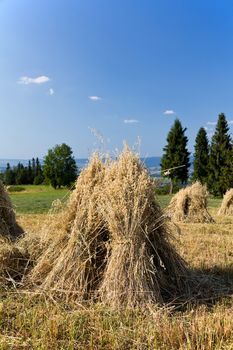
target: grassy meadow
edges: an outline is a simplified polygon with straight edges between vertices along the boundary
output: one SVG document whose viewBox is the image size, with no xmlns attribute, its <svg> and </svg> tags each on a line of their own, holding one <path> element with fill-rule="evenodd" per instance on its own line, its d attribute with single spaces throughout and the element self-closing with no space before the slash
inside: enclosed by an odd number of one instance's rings
<svg viewBox="0 0 233 350">
<path fill-rule="evenodd" d="M 209 210 L 217 222 L 213 224 L 179 224 L 180 231 L 175 238 L 174 244 L 181 255 L 188 263 L 191 269 L 201 275 L 206 285 L 204 292 L 205 298 L 190 300 L 184 300 L 179 304 L 175 302 L 160 308 L 154 305 L 146 309 L 112 310 L 102 305 L 87 306 L 58 302 L 45 293 L 38 294 L 12 289 L 10 293 L 3 292 L 0 304 L 0 349 L 47 349 L 108 350 L 113 349 L 132 350 L 181 349 L 185 350 L 198 349 L 202 350 L 219 349 L 233 349 L 233 217 L 216 216 L 221 200 L 210 198 L 209 203 Z M 37 231 L 43 223 L 53 200 L 57 199 L 66 200 L 70 194 L 66 189 L 55 190 L 45 186 L 25 186 L 25 191 L 9 194 L 15 207 L 18 221 L 26 231 Z M 171 196 L 158 196 L 159 201 L 164 208 L 168 203 Z"/>
</svg>

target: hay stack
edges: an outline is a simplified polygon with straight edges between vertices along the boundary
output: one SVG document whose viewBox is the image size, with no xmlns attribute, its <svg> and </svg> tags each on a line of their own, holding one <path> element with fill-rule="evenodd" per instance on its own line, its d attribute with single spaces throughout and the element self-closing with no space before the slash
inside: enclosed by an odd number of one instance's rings
<svg viewBox="0 0 233 350">
<path fill-rule="evenodd" d="M 105 264 L 106 249 L 105 242 L 108 238 L 108 233 L 101 214 L 98 209 L 98 204 L 102 187 L 105 169 L 103 164 L 97 155 L 94 155 L 87 168 L 82 171 L 77 181 L 75 189 L 71 196 L 66 209 L 56 216 L 56 218 L 49 223 L 42 234 L 42 242 L 46 242 L 47 248 L 41 256 L 38 261 L 30 276 L 30 281 L 39 284 L 42 289 L 50 291 L 54 289 L 59 295 L 59 292 L 69 298 L 73 297 L 79 300 L 89 299 L 97 288 L 102 275 Z"/>
<path fill-rule="evenodd" d="M 175 194 L 170 203 L 167 209 L 167 213 L 174 221 L 181 222 L 204 223 L 209 223 L 214 222 L 213 218 L 212 218 L 207 209 L 207 205 L 208 193 L 206 188 L 207 187 L 198 182 L 196 182 L 190 186 L 180 190 L 177 194 Z"/>
<path fill-rule="evenodd" d="M 46 291 L 56 293 L 56 295 L 81 302 L 85 300 L 100 300 L 113 307 L 123 306 L 133 306 L 144 303 L 161 302 L 172 296 L 174 298 L 179 294 L 184 293 L 187 284 L 187 269 L 183 260 L 176 252 L 170 242 L 171 235 L 164 221 L 165 218 L 154 196 L 154 183 L 138 158 L 127 147 L 118 159 L 107 166 L 102 163 L 98 156 L 94 156 L 86 169 L 82 171 L 77 181 L 76 186 L 66 208 L 59 213 L 41 232 L 41 242 L 45 242 L 46 247 L 29 276 L 29 282 Z"/>
<path fill-rule="evenodd" d="M 232 216 L 233 214 L 233 189 L 231 189 L 226 192 L 222 201 L 221 206 L 218 212 L 218 215 L 227 215 Z"/>
<path fill-rule="evenodd" d="M 2 182 L 0 180 L 0 235 L 9 238 L 10 240 L 14 240 L 20 236 L 23 232 L 22 228 L 17 224 L 14 211 L 10 199 L 4 186 Z"/>
<path fill-rule="evenodd" d="M 105 186 L 102 193 L 102 212 L 107 223 L 110 236 L 110 253 L 100 289 L 101 300 L 113 307 L 126 306 L 135 306 L 142 303 L 161 302 L 167 297 L 169 293 L 173 296 L 184 292 L 187 273 L 185 263 L 176 252 L 170 242 L 168 229 L 165 224 L 163 214 L 155 198 L 153 181 L 137 156 L 126 147 L 118 159 L 107 169 L 104 182 Z"/>
<path fill-rule="evenodd" d="M 20 282 L 22 278 L 26 272 L 29 262 L 29 258 L 25 255 L 24 251 L 17 247 L 11 242 L 2 236 L 0 239 L 0 281 L 1 289 L 11 286 L 16 287 L 18 282 Z"/>
</svg>

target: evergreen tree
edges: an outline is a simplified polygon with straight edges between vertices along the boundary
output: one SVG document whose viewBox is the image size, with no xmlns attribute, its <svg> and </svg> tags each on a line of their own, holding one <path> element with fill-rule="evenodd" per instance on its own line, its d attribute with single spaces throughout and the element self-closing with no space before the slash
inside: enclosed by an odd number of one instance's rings
<svg viewBox="0 0 233 350">
<path fill-rule="evenodd" d="M 193 166 L 194 164 L 193 180 L 197 180 L 201 182 L 203 184 L 207 183 L 208 177 L 208 172 L 209 152 L 209 147 L 207 135 L 206 130 L 202 127 L 201 127 L 198 132 L 195 142 L 195 146 L 194 161 Z"/>
<path fill-rule="evenodd" d="M 185 135 L 186 128 L 183 128 L 179 119 L 176 119 L 167 137 L 167 145 L 163 148 L 164 153 L 161 162 L 161 169 L 162 175 L 168 176 L 171 180 L 171 188 L 170 192 L 172 193 L 173 185 L 181 182 L 182 184 L 187 182 L 188 178 L 188 170 L 190 165 L 189 160 L 189 156 L 190 154 L 187 149 L 188 138 Z M 171 169 L 175 167 L 177 169 Z"/>
<path fill-rule="evenodd" d="M 57 187 L 59 188 L 62 186 L 68 186 L 75 181 L 77 174 L 77 168 L 75 160 L 72 155 L 72 151 L 70 147 L 64 143 L 60 145 L 56 145 L 53 149 L 49 149 L 48 153 L 44 160 L 44 175 L 46 180 L 56 189 Z"/>
<path fill-rule="evenodd" d="M 44 178 L 42 168 L 38 157 L 36 158 L 35 169 L 35 174 L 34 181 L 34 185 L 38 185 L 43 183 L 44 182 Z"/>
<path fill-rule="evenodd" d="M 26 168 L 27 174 L 27 183 L 29 184 L 33 184 L 34 178 L 33 172 L 32 169 L 31 162 L 29 159 L 27 170 Z"/>
<path fill-rule="evenodd" d="M 209 166 L 208 187 L 211 193 L 222 196 L 227 190 L 233 186 L 232 155 L 232 147 L 228 124 L 225 116 L 222 112 L 218 118 L 216 129 L 211 141 L 210 153 L 209 162 Z"/>
<path fill-rule="evenodd" d="M 32 159 L 32 168 L 33 178 L 35 178 L 36 174 L 36 164 L 34 156 Z"/>
<path fill-rule="evenodd" d="M 9 163 L 7 163 L 6 169 L 4 175 L 4 181 L 6 185 L 14 185 L 15 183 L 15 174 L 13 168 L 12 170 Z"/>
<path fill-rule="evenodd" d="M 36 176 L 40 175 L 42 172 L 42 170 L 40 162 L 38 156 L 36 159 L 35 172 Z"/>
<path fill-rule="evenodd" d="M 15 182 L 17 185 L 28 184 L 28 180 L 27 167 L 25 167 L 19 162 L 16 169 L 16 177 Z"/>
</svg>

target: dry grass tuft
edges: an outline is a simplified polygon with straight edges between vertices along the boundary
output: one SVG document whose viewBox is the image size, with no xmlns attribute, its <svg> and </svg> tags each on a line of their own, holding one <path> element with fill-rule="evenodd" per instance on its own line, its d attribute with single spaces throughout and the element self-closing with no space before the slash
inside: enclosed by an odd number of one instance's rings
<svg viewBox="0 0 233 350">
<path fill-rule="evenodd" d="M 231 189 L 226 192 L 222 201 L 222 202 L 221 206 L 218 212 L 218 215 L 227 215 L 232 216 L 233 214 L 233 189 Z"/>
<path fill-rule="evenodd" d="M 170 242 L 170 235 L 164 220 L 164 215 L 155 199 L 154 184 L 148 173 L 137 156 L 130 151 L 127 146 L 119 157 L 106 171 L 101 203 L 102 212 L 107 224 L 110 235 L 110 253 L 100 289 L 101 300 L 114 307 L 127 306 L 134 306 L 142 303 L 163 302 L 166 294 L 176 295 L 184 292 L 187 273 L 185 263 L 176 252 Z"/>
<path fill-rule="evenodd" d="M 102 275 L 105 264 L 106 249 L 105 242 L 108 238 L 108 234 L 104 220 L 98 208 L 98 203 L 102 189 L 105 167 L 97 155 L 93 155 L 87 168 L 82 171 L 76 183 L 76 187 L 71 196 L 66 208 L 56 215 L 51 214 L 47 223 L 41 233 L 41 244 L 47 247 L 39 258 L 37 263 L 30 276 L 30 280 L 34 283 L 39 284 L 41 289 L 65 293 L 67 298 L 74 298 L 80 300 L 89 299 L 97 288 Z"/>
<path fill-rule="evenodd" d="M 1 290 L 10 286 L 16 287 L 23 277 L 26 271 L 27 267 L 29 263 L 29 260 L 27 256 L 25 256 L 25 252 L 7 239 L 3 237 L 0 237 L 0 278 Z"/>
<path fill-rule="evenodd" d="M 174 221 L 179 222 L 205 223 L 210 223 L 214 222 L 214 221 L 207 209 L 207 205 L 208 193 L 206 188 L 207 187 L 198 182 L 196 182 L 190 186 L 180 190 L 172 199 L 167 209 L 167 213 Z"/>
<path fill-rule="evenodd" d="M 0 180 L 0 235 L 9 238 L 10 240 L 14 240 L 20 236 L 23 232 L 22 228 L 17 224 L 13 207 L 11 203 L 10 199 L 4 186 L 2 182 Z"/>
</svg>

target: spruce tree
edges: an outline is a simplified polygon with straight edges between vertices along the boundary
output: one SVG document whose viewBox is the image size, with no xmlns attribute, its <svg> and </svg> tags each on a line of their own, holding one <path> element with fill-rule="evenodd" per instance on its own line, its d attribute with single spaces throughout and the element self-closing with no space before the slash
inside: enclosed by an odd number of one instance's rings
<svg viewBox="0 0 233 350">
<path fill-rule="evenodd" d="M 232 156 L 232 147 L 228 124 L 225 116 L 222 112 L 218 118 L 216 129 L 211 141 L 210 153 L 209 162 L 209 166 L 208 187 L 211 193 L 222 196 L 227 190 L 233 186 Z"/>
<path fill-rule="evenodd" d="M 167 145 L 163 148 L 164 153 L 161 162 L 161 169 L 162 175 L 168 176 L 171 180 L 171 191 L 172 193 L 173 184 L 181 183 L 183 184 L 187 182 L 188 178 L 188 170 L 190 165 L 189 160 L 189 156 L 190 154 L 187 149 L 188 138 L 185 135 L 186 128 L 183 128 L 181 122 L 177 118 L 168 134 L 167 139 Z"/>
<path fill-rule="evenodd" d="M 194 167 L 193 176 L 193 180 L 197 180 L 201 182 L 203 184 L 207 183 L 208 177 L 208 172 L 209 152 L 209 147 L 207 135 L 206 130 L 202 127 L 201 127 L 198 132 L 196 137 L 195 144 L 194 162 L 193 163 Z"/>
<path fill-rule="evenodd" d="M 36 164 L 34 156 L 32 159 L 32 168 L 33 178 L 35 178 L 36 174 Z"/>
<path fill-rule="evenodd" d="M 13 168 L 12 170 L 9 163 L 7 163 L 6 169 L 4 175 L 4 181 L 6 185 L 11 185 L 15 184 L 15 174 L 13 170 Z"/>
<path fill-rule="evenodd" d="M 27 183 L 29 184 L 33 184 L 34 179 L 31 163 L 31 162 L 29 159 L 27 170 Z"/>
</svg>

